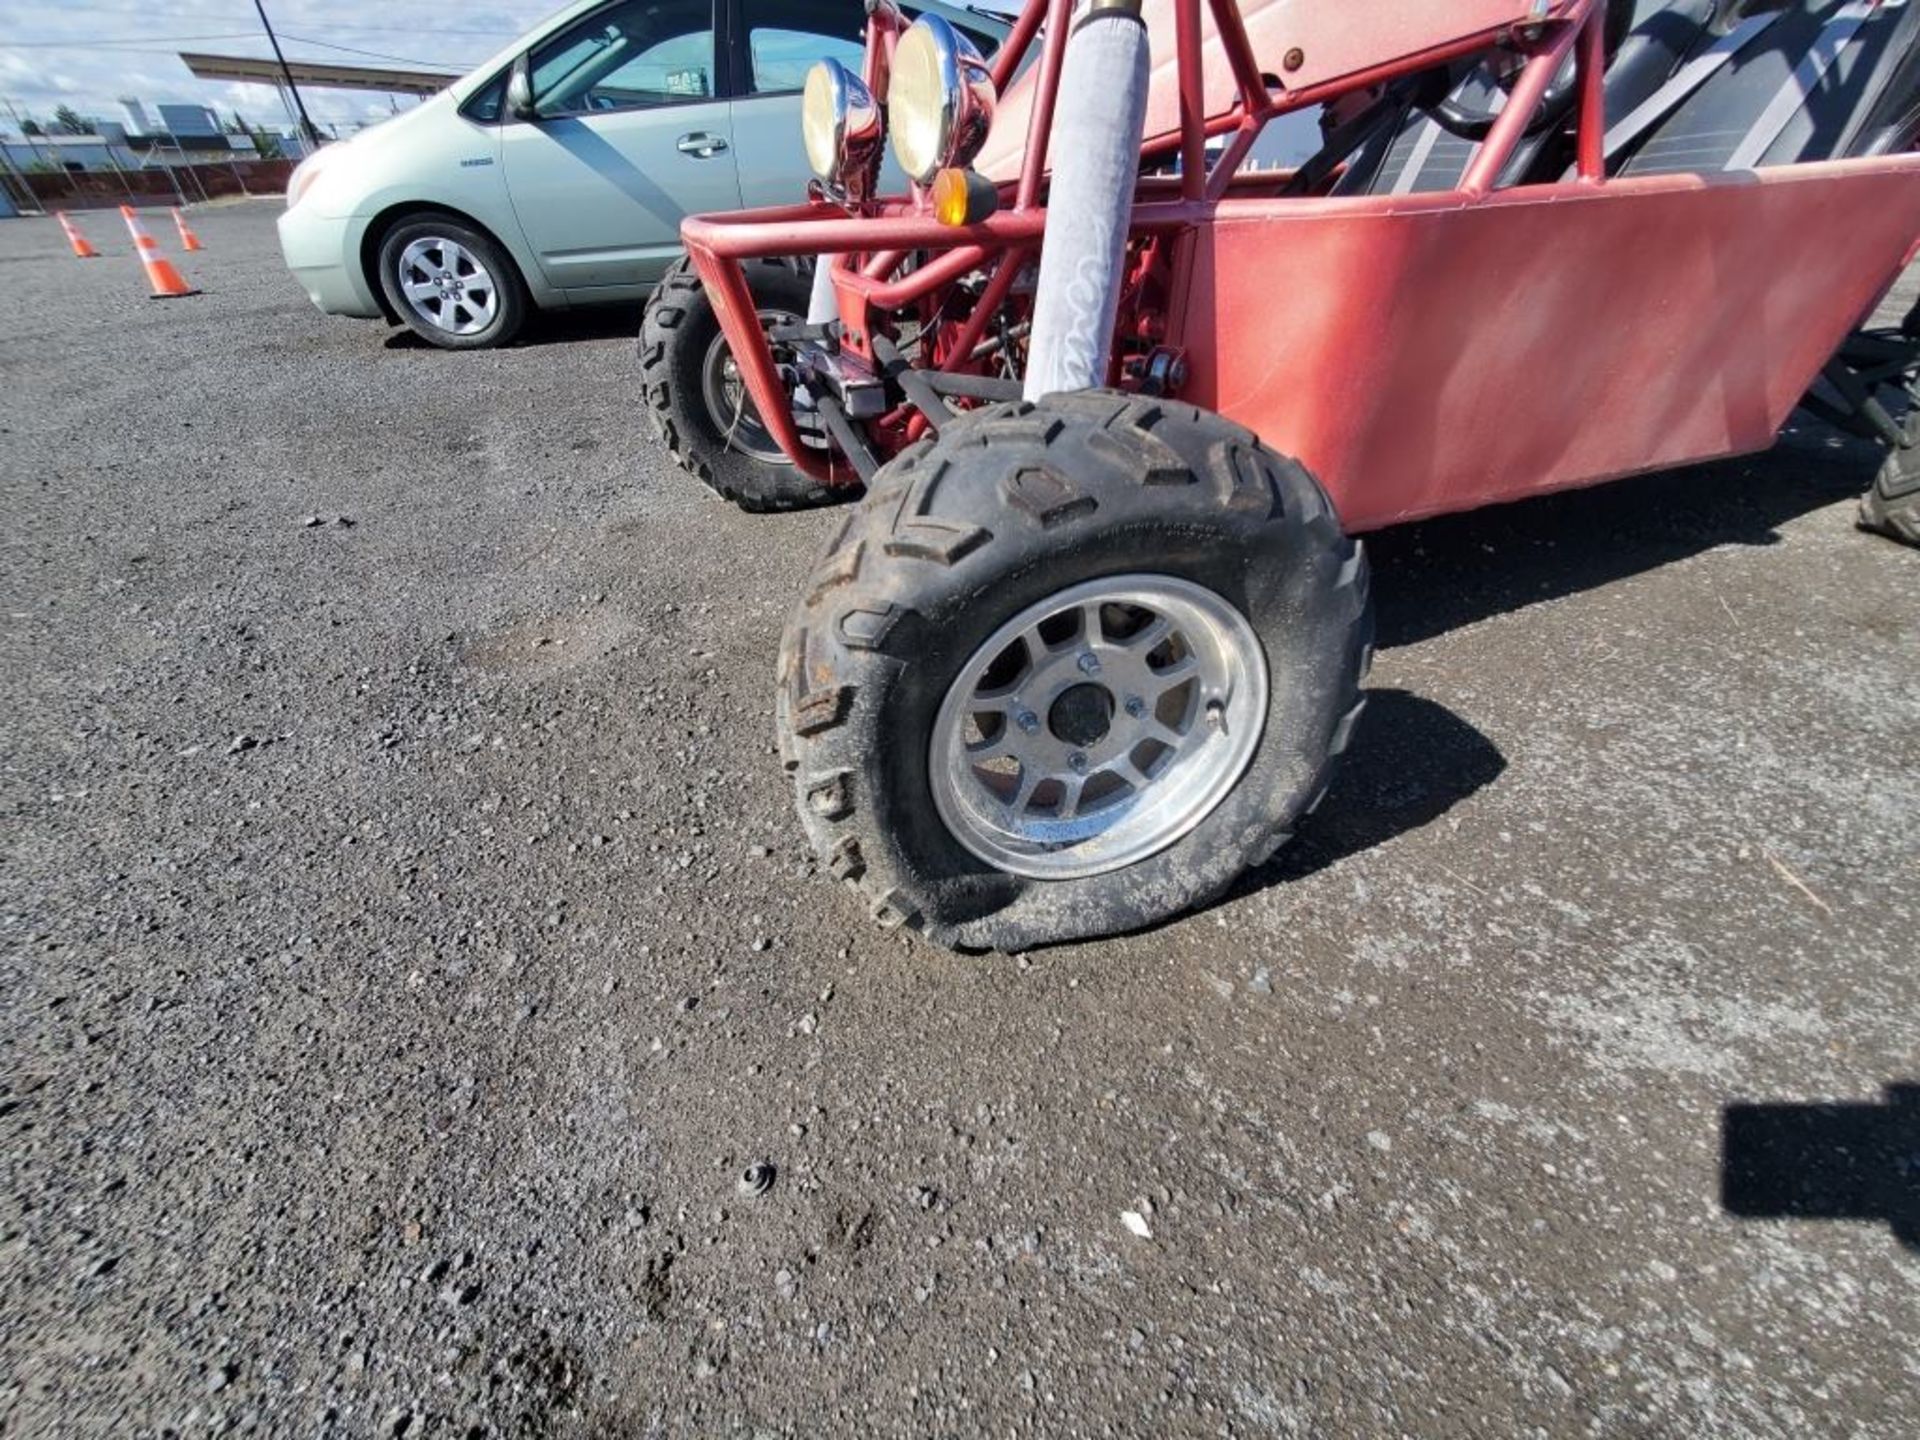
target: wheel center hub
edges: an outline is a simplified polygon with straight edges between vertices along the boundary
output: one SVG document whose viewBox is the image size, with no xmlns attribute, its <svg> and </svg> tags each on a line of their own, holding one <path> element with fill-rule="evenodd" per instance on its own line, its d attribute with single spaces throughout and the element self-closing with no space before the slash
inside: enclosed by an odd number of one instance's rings
<svg viewBox="0 0 1920 1440">
<path fill-rule="evenodd" d="M 1113 696 L 1103 685 L 1084 683 L 1071 686 L 1055 700 L 1048 713 L 1048 725 L 1053 735 L 1066 744 L 1081 747 L 1095 745 L 1105 738 L 1110 728 L 1115 708 Z"/>
</svg>

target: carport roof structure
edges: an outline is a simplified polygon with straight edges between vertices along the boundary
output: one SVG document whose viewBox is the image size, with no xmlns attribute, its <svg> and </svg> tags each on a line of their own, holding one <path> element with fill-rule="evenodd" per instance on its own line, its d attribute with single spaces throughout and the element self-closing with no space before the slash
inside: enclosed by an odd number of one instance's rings
<svg viewBox="0 0 1920 1440">
<path fill-rule="evenodd" d="M 420 95 L 434 95 L 460 77 L 456 73 L 414 69 L 404 69 L 296 61 L 286 63 L 295 85 Z M 179 52 L 179 57 L 197 79 L 221 81 L 235 81 L 283 86 L 285 77 L 277 60 L 217 55 L 198 52 Z"/>
</svg>

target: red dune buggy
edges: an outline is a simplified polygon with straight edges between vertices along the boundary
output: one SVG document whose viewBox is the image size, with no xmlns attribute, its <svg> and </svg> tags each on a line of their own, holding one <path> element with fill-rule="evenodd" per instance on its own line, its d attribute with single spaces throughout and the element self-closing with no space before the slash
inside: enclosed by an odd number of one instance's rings
<svg viewBox="0 0 1920 1440">
<path fill-rule="evenodd" d="M 1207 900 L 1275 851 L 1319 801 L 1360 710 L 1371 636 L 1367 565 L 1354 535 L 1402 521 L 1767 447 L 1802 402 L 1887 443 L 1868 520 L 1920 539 L 1912 398 L 1920 329 L 1857 334 L 1916 251 L 1920 228 L 1920 2 L 1865 0 L 1032 0 L 990 63 L 937 16 L 907 24 L 888 0 L 872 0 L 862 73 L 824 60 L 807 79 L 805 138 L 817 179 L 807 204 L 686 221 L 689 262 L 652 300 L 641 338 L 648 397 L 673 452 L 719 491 L 757 509 L 863 494 L 809 582 L 780 650 L 780 747 L 822 864 L 863 891 L 875 918 L 959 947 L 1010 948 L 1139 928 Z M 906 195 L 876 193 L 888 146 L 911 184 Z"/>
</svg>

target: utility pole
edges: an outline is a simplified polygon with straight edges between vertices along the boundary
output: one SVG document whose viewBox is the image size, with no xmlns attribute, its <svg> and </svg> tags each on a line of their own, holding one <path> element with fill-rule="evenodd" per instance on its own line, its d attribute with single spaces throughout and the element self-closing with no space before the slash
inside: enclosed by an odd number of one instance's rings
<svg viewBox="0 0 1920 1440">
<path fill-rule="evenodd" d="M 311 145 L 318 146 L 322 141 L 320 134 L 308 115 L 281 48 L 264 9 L 263 0 L 253 0 L 281 70 L 284 82 L 293 100 L 305 140 Z"/>
</svg>

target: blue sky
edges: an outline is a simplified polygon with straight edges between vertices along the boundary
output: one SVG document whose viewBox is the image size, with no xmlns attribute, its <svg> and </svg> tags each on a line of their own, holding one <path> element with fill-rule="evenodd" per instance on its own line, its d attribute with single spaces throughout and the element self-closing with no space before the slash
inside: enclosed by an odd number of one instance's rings
<svg viewBox="0 0 1920 1440">
<path fill-rule="evenodd" d="M 135 95 L 148 103 L 185 102 L 212 106 L 225 116 L 236 109 L 254 123 L 284 124 L 285 117 L 271 87 L 200 82 L 175 57 L 179 49 L 267 57 L 271 55 L 250 0 L 0 0 L 0 130 L 14 131 L 6 102 L 44 121 L 62 102 L 85 114 L 120 120 L 119 96 Z M 564 0 L 265 0 L 289 59 L 418 66 L 465 71 L 563 7 Z M 346 125 L 389 112 L 385 96 L 344 91 L 302 90 L 314 119 Z M 1014 8 L 1012 0 L 986 0 L 986 8 Z"/>
<path fill-rule="evenodd" d="M 285 118 L 271 87 L 201 83 L 175 57 L 180 49 L 244 55 L 271 56 L 251 0 L 0 0 L 0 129 L 14 130 L 5 102 L 44 121 L 61 102 L 108 119 L 121 119 L 118 96 L 133 94 L 150 103 L 187 102 L 213 106 L 224 116 L 236 108 L 251 121 L 281 123 Z M 266 0 L 267 9 L 289 58 L 371 64 L 406 64 L 464 70 L 498 50 L 545 16 L 561 8 L 562 0 L 455 0 L 429 4 L 412 0 Z M 315 120 L 346 123 L 388 112 L 387 98 L 353 91 L 302 91 Z"/>
</svg>

